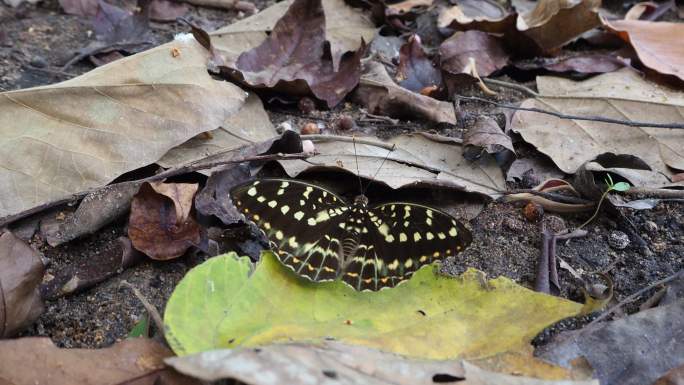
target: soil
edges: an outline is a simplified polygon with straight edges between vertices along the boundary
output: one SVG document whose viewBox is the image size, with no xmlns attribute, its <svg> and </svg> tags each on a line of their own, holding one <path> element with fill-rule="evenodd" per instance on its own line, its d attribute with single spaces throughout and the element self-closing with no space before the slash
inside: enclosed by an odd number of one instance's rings
<svg viewBox="0 0 684 385">
<path fill-rule="evenodd" d="M 22 335 L 49 336 L 57 345 L 65 347 L 103 347 L 125 338 L 132 328 L 147 312 L 129 288 L 121 288 L 122 279 L 135 286 L 161 313 L 174 288 L 187 271 L 207 258 L 199 252 L 166 262 L 147 260 L 130 268 L 122 269 L 108 279 L 80 293 L 47 300 L 45 310 L 39 320 Z M 684 205 L 668 202 L 650 210 L 620 209 L 635 226 L 638 233 L 646 242 L 648 250 L 635 246 L 633 242 L 623 250 L 612 249 L 608 241 L 612 232 L 620 230 L 615 219 L 602 214 L 586 227 L 589 235 L 558 244 L 558 256 L 579 271 L 605 271 L 614 283 L 615 299 L 619 300 L 684 267 Z M 15 9 L 0 4 L 0 89 L 12 90 L 54 83 L 91 70 L 93 66 L 87 61 L 79 62 L 64 72 L 60 68 L 78 49 L 88 44 L 90 25 L 88 19 L 63 14 L 56 0 L 48 0 L 35 5 L 25 3 Z M 444 262 L 442 272 L 458 275 L 468 267 L 480 269 L 490 277 L 505 276 L 527 287 L 533 287 L 541 242 L 540 224 L 526 220 L 518 204 L 488 202 L 476 217 L 466 223 L 473 233 L 473 243 L 463 253 Z M 357 106 L 348 104 L 330 112 L 301 113 L 294 105 L 270 103 L 269 107 L 275 125 L 286 121 L 296 128 L 310 121 L 321 122 L 329 130 L 341 115 L 351 115 L 357 122 L 356 133 L 372 130 L 382 136 L 420 129 L 433 129 L 444 135 L 460 137 L 474 115 L 485 114 L 501 119 L 501 111 L 476 103 L 463 103 L 463 127 L 428 126 L 423 122 L 401 122 L 397 125 L 364 122 Z M 62 270 L 108 251 L 119 236 L 125 234 L 125 223 L 119 223 L 100 230 L 97 234 L 57 247 L 51 247 L 35 237 L 31 242 L 43 253 L 47 268 L 46 277 L 57 275 Z M 210 30 L 232 22 L 240 16 L 237 12 L 193 8 L 187 18 Z M 547 213 L 542 220 L 552 229 L 574 228 L 586 220 L 589 214 L 561 215 Z M 560 269 L 561 296 L 578 301 L 584 300 L 579 285 L 566 270 Z M 170 40 L 176 32 L 187 32 L 187 27 L 178 23 L 152 23 L 154 37 L 159 44 Z M 505 91 L 501 101 L 512 102 L 525 98 L 519 91 Z M 587 321 L 583 318 L 565 322 L 556 329 L 577 328 Z M 640 301 L 625 307 L 628 312 L 637 311 Z M 258 3 L 257 7 L 263 10 L 269 3 Z M 232 229 L 243 236 L 250 232 Z M 543 343 L 547 332 L 536 342 Z M 532 151 L 525 156 L 540 156 Z"/>
</svg>

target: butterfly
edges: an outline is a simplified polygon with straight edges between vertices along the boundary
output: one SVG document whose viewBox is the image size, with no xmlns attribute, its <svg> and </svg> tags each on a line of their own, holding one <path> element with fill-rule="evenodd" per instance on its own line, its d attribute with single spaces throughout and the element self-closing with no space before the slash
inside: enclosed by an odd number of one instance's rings
<svg viewBox="0 0 684 385">
<path fill-rule="evenodd" d="M 470 232 L 456 219 L 441 210 L 418 204 L 402 202 L 385 203 L 369 207 L 367 198 L 363 195 L 358 195 L 351 204 L 330 190 L 317 185 L 296 180 L 268 178 L 255 180 L 232 188 L 230 195 L 236 207 L 263 231 L 281 262 L 299 275 L 315 282 L 341 280 L 358 291 L 369 290 L 374 291 L 395 286 L 411 277 L 420 267 L 456 254 L 469 245 L 472 239 Z"/>
</svg>

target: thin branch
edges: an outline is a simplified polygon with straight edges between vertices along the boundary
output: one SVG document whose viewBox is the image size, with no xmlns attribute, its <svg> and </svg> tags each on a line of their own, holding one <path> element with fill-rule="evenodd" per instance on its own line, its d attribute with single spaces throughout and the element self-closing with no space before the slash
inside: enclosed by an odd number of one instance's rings
<svg viewBox="0 0 684 385">
<path fill-rule="evenodd" d="M 140 183 L 160 180 L 187 173 L 212 168 L 223 165 L 240 163 L 252 161 L 286 160 L 297 159 L 305 159 L 313 155 L 309 153 L 297 153 L 295 154 L 275 154 L 251 156 L 237 159 L 226 159 L 214 161 L 203 161 L 203 160 L 192 162 L 190 164 L 170 169 L 155 175 L 135 181 L 120 182 L 123 183 L 129 183 L 136 182 Z M 90 194 L 109 188 L 115 187 L 118 184 L 107 185 L 79 192 L 57 200 L 45 203 L 13 215 L 0 218 L 0 228 L 1 228 L 13 222 L 27 217 L 50 208 L 76 201 Z"/>
<path fill-rule="evenodd" d="M 326 135 L 320 134 L 315 135 L 301 135 L 302 140 L 308 140 L 325 142 L 326 141 L 337 141 L 361 144 L 365 144 L 378 147 L 392 151 L 395 149 L 395 145 L 372 140 L 365 139 L 361 138 L 353 138 L 348 136 Z"/>
<path fill-rule="evenodd" d="M 624 305 L 635 300 L 648 291 L 656 287 L 664 284 L 674 280 L 682 275 L 682 271 L 678 271 L 678 272 L 672 275 L 657 281 L 643 288 L 622 300 L 617 304 L 609 309 L 598 317 L 589 323 L 587 326 L 597 323 L 602 320 L 606 318 L 618 309 Z"/>
<path fill-rule="evenodd" d="M 163 335 L 164 330 L 164 326 L 162 318 L 158 310 L 137 288 L 126 280 L 120 281 L 120 286 L 129 288 L 138 299 L 151 317 L 154 323 L 157 328 L 159 333 Z"/>
<path fill-rule="evenodd" d="M 622 193 L 628 195 L 641 195 L 653 198 L 669 199 L 670 198 L 676 199 L 679 198 L 684 198 L 684 190 L 666 189 L 649 188 L 635 187 L 630 187 L 632 188 Z"/>
<path fill-rule="evenodd" d="M 483 78 L 482 80 L 486 83 L 497 86 L 502 87 L 508 88 L 520 91 L 526 93 L 531 96 L 536 97 L 541 96 L 537 92 L 523 85 L 489 78 Z"/>
<path fill-rule="evenodd" d="M 609 118 L 598 116 L 582 116 L 565 114 L 536 108 L 532 108 L 520 107 L 496 102 L 486 99 L 480 97 L 455 95 L 455 97 L 464 100 L 478 101 L 488 103 L 496 106 L 502 108 L 540 113 L 549 115 L 564 119 L 601 122 L 613 124 L 618 124 L 633 127 L 646 127 L 659 128 L 684 129 L 684 124 L 678 123 L 665 123 L 643 122 L 622 120 Z"/>
</svg>

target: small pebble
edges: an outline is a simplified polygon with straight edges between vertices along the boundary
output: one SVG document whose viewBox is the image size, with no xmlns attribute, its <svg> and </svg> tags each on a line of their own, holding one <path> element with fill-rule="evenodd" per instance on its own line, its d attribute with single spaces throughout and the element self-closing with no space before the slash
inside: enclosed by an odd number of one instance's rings
<svg viewBox="0 0 684 385">
<path fill-rule="evenodd" d="M 530 202 L 524 206 L 523 210 L 523 214 L 528 221 L 533 222 L 537 222 L 542 219 L 544 215 L 544 211 L 543 207 L 539 204 L 534 202 Z"/>
<path fill-rule="evenodd" d="M 647 220 L 644 224 L 647 231 L 652 234 L 655 233 L 657 233 L 658 230 L 658 226 L 655 222 Z"/>
<path fill-rule="evenodd" d="M 347 115 L 343 115 L 338 118 L 335 122 L 335 128 L 342 131 L 347 131 L 353 129 L 355 124 L 353 119 L 349 116 Z"/>
<path fill-rule="evenodd" d="M 608 244 L 614 249 L 618 250 L 622 250 L 626 248 L 630 244 L 630 240 L 627 234 L 621 231 L 611 231 L 608 237 Z"/>
<path fill-rule="evenodd" d="M 319 134 L 321 130 L 320 129 L 320 128 L 316 123 L 312 122 L 307 122 L 301 129 L 301 134 L 304 135 Z"/>
<path fill-rule="evenodd" d="M 298 107 L 301 112 L 305 114 L 309 114 L 316 110 L 316 105 L 314 101 L 311 98 L 307 97 L 303 97 L 299 100 L 298 105 Z"/>
<path fill-rule="evenodd" d="M 44 68 L 48 66 L 46 59 L 41 56 L 35 56 L 31 59 L 30 64 L 33 66 L 39 68 Z"/>
</svg>

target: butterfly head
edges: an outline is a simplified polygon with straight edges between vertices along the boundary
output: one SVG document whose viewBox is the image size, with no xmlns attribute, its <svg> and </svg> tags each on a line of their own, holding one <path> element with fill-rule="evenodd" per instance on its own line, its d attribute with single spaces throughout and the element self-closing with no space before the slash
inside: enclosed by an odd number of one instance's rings
<svg viewBox="0 0 684 385">
<path fill-rule="evenodd" d="M 354 200 L 354 204 L 357 205 L 359 205 L 363 207 L 367 207 L 368 203 L 368 198 L 364 195 L 357 195 Z"/>
</svg>

